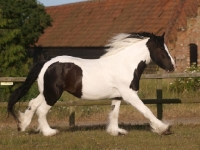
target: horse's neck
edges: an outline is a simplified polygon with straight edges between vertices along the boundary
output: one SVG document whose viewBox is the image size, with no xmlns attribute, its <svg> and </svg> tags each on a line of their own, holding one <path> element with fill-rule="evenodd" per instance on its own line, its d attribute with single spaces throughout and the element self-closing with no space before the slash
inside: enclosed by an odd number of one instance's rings
<svg viewBox="0 0 200 150">
<path fill-rule="evenodd" d="M 110 55 L 106 57 L 102 57 L 101 59 L 103 59 L 112 60 L 117 62 L 118 61 L 122 62 L 124 61 L 128 63 L 128 62 L 137 64 L 142 61 L 145 61 L 147 65 L 150 61 L 151 60 L 149 51 L 146 45 L 147 40 L 143 40 L 145 41 L 139 42 L 138 43 L 128 47 L 123 50 L 121 50 L 116 53 L 112 55 Z"/>
</svg>

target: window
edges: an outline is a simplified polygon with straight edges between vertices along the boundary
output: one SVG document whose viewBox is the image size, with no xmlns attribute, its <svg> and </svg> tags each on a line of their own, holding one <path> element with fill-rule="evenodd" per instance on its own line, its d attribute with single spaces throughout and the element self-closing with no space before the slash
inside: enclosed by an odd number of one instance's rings
<svg viewBox="0 0 200 150">
<path fill-rule="evenodd" d="M 196 44 L 192 43 L 189 44 L 190 54 L 190 65 L 193 65 L 191 64 L 195 65 L 194 64 L 197 65 L 198 53 L 198 46 Z"/>
</svg>

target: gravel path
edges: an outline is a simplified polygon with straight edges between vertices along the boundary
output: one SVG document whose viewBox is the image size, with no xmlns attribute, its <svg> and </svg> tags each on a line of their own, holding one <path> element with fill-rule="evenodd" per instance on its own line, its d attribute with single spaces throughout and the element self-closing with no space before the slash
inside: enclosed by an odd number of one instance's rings
<svg viewBox="0 0 200 150">
<path fill-rule="evenodd" d="M 182 118 L 168 119 L 164 119 L 163 122 L 169 123 L 171 125 L 175 125 L 184 124 L 182 125 L 195 124 L 193 125 L 199 124 L 200 126 L 200 118 L 198 117 L 194 117 L 190 118 Z M 108 122 L 107 120 L 94 121 L 90 120 L 87 120 L 83 121 L 76 121 L 76 126 L 90 126 L 101 125 L 106 126 Z M 124 120 L 119 122 L 119 124 L 124 125 L 141 125 L 148 124 L 148 120 L 144 120 L 146 119 L 142 120 Z M 68 120 L 64 119 L 63 120 L 55 121 L 49 121 L 50 125 L 53 127 L 68 127 L 69 125 L 69 124 Z M 10 127 L 11 128 L 16 128 L 16 122 L 12 120 L 13 121 L 4 121 L 0 123 L 0 130 Z M 37 124 L 37 120 L 33 120 L 35 121 L 32 121 L 29 127 L 30 128 L 37 128 L 38 122 Z"/>
<path fill-rule="evenodd" d="M 163 122 L 169 123 L 171 125 L 177 125 L 181 124 L 185 125 L 192 124 L 200 124 L 200 118 L 198 117 L 195 117 L 191 118 L 184 118 L 168 119 L 164 119 Z M 78 126 L 82 125 L 86 126 L 89 125 L 87 126 L 92 125 L 104 125 L 108 123 L 107 121 L 97 121 L 99 122 L 95 121 L 77 121 L 76 124 Z M 138 120 L 136 121 L 127 121 L 119 122 L 119 124 L 124 124 L 139 125 L 146 124 L 149 122 L 146 120 Z"/>
</svg>

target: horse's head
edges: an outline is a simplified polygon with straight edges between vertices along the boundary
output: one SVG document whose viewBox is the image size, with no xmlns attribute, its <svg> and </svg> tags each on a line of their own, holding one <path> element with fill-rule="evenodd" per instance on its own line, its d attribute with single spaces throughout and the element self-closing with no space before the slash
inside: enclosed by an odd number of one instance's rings
<svg viewBox="0 0 200 150">
<path fill-rule="evenodd" d="M 175 65 L 174 61 L 169 52 L 167 47 L 164 42 L 164 36 L 165 32 L 162 36 L 157 36 L 153 34 L 151 34 L 150 38 L 147 43 L 148 44 L 146 44 L 150 52 L 150 56 L 153 61 L 160 67 L 166 71 L 169 72 L 173 72 L 175 69 Z"/>
</svg>

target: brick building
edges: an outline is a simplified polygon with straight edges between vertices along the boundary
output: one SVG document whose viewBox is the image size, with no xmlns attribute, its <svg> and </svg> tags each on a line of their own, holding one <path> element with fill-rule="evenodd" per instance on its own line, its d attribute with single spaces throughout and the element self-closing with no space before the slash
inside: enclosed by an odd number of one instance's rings
<svg viewBox="0 0 200 150">
<path fill-rule="evenodd" d="M 104 47 L 112 36 L 118 33 L 127 32 L 127 33 L 134 32 L 140 32 L 142 31 L 151 32 L 157 35 L 162 35 L 165 31 L 165 39 L 170 51 L 176 62 L 178 72 L 183 72 L 187 66 L 194 62 L 200 65 L 200 54 L 199 50 L 200 38 L 200 17 L 199 0 L 103 0 L 99 1 L 89 1 L 63 5 L 47 7 L 46 10 L 48 14 L 52 17 L 53 21 L 52 27 L 47 28 L 44 33 L 39 39 L 35 46 L 30 49 L 36 61 L 40 59 L 48 59 L 57 55 L 70 55 L 85 58 L 97 58 L 104 53 L 103 52 Z"/>
</svg>

